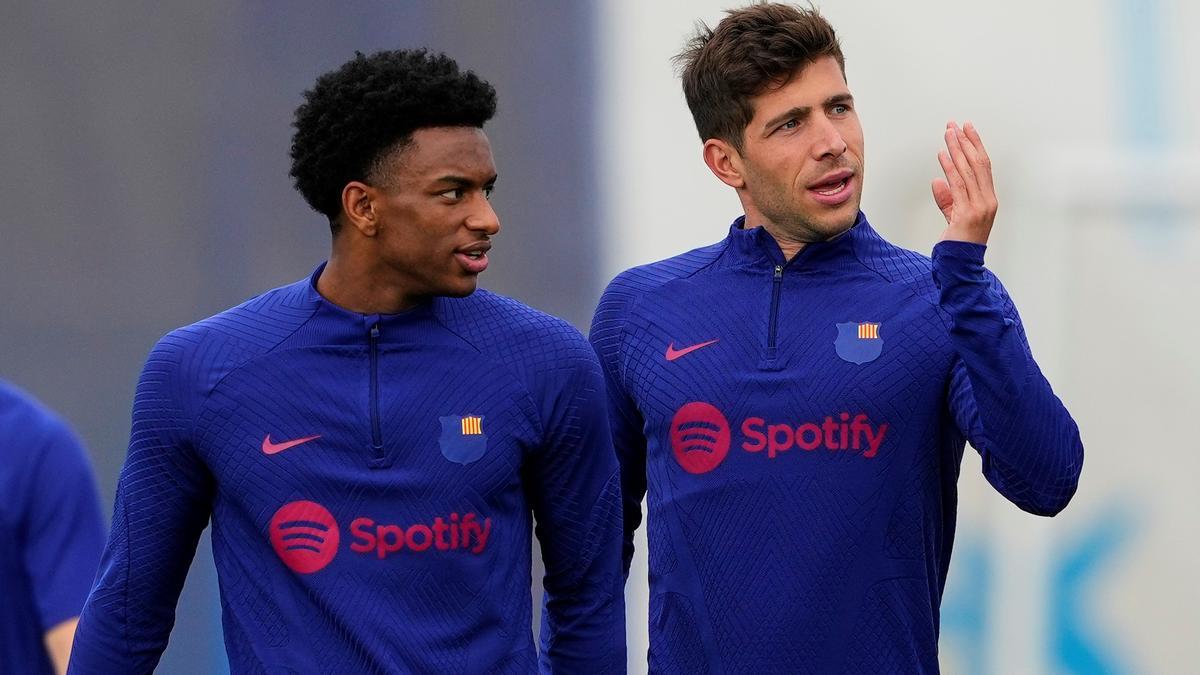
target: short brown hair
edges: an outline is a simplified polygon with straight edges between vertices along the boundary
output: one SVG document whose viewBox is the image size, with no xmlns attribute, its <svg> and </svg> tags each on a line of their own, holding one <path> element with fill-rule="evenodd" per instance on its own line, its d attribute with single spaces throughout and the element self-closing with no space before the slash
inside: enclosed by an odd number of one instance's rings
<svg viewBox="0 0 1200 675">
<path fill-rule="evenodd" d="M 778 3 L 757 3 L 743 8 L 730 10 L 715 30 L 702 23 L 683 51 L 675 57 L 675 63 L 681 67 L 684 93 L 701 139 L 720 138 L 741 151 L 744 131 L 755 114 L 750 99 L 772 86 L 782 86 L 801 68 L 823 57 L 833 56 L 845 74 L 844 59 L 837 37 L 831 25 L 814 9 L 805 9 Z"/>
</svg>

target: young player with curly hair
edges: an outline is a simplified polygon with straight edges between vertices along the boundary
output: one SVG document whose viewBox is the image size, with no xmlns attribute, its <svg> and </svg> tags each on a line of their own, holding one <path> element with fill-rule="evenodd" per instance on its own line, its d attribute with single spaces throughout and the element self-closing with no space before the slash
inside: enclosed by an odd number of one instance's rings
<svg viewBox="0 0 1200 675">
<path fill-rule="evenodd" d="M 567 323 L 475 286 L 500 223 L 488 199 L 497 176 L 484 126 L 496 110 L 494 88 L 446 57 L 417 50 L 361 55 L 319 79 L 296 113 L 291 175 L 308 204 L 328 218 L 333 233 L 331 258 L 306 278 L 163 337 L 150 354 L 138 386 L 128 456 L 120 479 L 112 534 L 93 590 L 80 621 L 71 669 L 79 673 L 150 672 L 167 643 L 176 603 L 199 536 L 211 516 L 227 652 L 234 673 L 531 672 L 540 667 L 531 632 L 530 559 L 534 515 L 546 570 L 540 668 L 558 672 L 603 672 L 624 670 L 619 481 L 604 409 L 602 375 L 587 341 Z"/>
</svg>

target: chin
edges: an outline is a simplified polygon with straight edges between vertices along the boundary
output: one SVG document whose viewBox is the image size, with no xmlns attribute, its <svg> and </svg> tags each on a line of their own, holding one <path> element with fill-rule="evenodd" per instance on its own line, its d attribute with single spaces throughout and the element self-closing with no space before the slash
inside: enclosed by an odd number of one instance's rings
<svg viewBox="0 0 1200 675">
<path fill-rule="evenodd" d="M 461 298 L 466 297 L 474 293 L 477 289 L 478 283 L 473 280 L 469 283 L 460 284 L 444 289 L 441 295 L 446 297 Z"/>
<path fill-rule="evenodd" d="M 853 200 L 852 202 L 842 206 L 836 211 L 828 214 L 828 217 L 823 219 L 829 236 L 834 236 L 843 232 L 851 228 L 857 220 L 859 209 L 859 204 L 858 200 Z"/>
</svg>

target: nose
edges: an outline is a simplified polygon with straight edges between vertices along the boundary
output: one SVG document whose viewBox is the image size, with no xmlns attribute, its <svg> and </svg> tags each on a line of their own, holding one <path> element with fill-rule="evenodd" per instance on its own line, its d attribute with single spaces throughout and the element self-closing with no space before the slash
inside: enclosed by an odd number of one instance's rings
<svg viewBox="0 0 1200 675">
<path fill-rule="evenodd" d="M 484 233 L 489 236 L 497 234 L 500 230 L 500 223 L 497 215 L 489 200 L 481 196 L 477 201 L 477 205 L 465 221 L 466 227 L 471 230 Z"/>
<path fill-rule="evenodd" d="M 813 150 L 814 157 L 819 160 L 830 159 L 836 159 L 847 151 L 848 146 L 839 129 L 830 118 L 820 117 L 820 122 L 816 127 L 815 131 L 818 135 L 814 143 Z"/>
</svg>

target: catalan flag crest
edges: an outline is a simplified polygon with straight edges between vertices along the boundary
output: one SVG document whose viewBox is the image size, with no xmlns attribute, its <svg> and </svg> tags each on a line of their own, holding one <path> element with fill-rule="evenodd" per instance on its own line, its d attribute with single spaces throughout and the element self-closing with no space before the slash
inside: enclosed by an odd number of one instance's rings
<svg viewBox="0 0 1200 675">
<path fill-rule="evenodd" d="M 836 352 L 842 360 L 859 365 L 873 361 L 881 354 L 884 341 L 881 334 L 882 324 L 879 322 L 863 321 L 836 323 L 837 333 L 834 343 Z"/>
<path fill-rule="evenodd" d="M 449 461 L 465 465 L 476 461 L 482 457 L 487 448 L 487 436 L 483 430 L 483 415 L 454 415 L 439 417 L 441 432 L 439 439 L 439 447 L 444 457 Z"/>
<path fill-rule="evenodd" d="M 858 324 L 858 339 L 879 339 L 878 329 L 880 324 L 876 323 L 865 322 Z"/>
<path fill-rule="evenodd" d="M 461 433 L 464 435 L 482 435 L 482 417 L 476 416 L 465 416 L 461 418 Z"/>
</svg>

